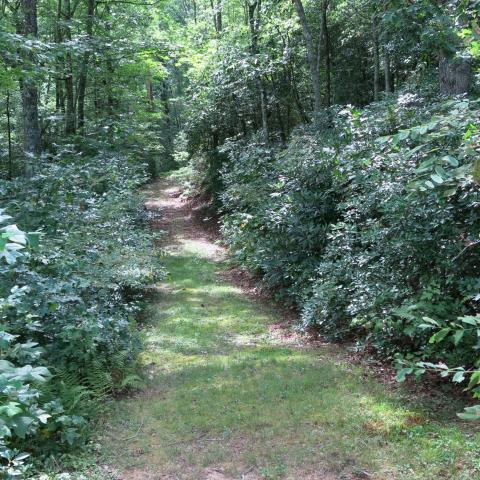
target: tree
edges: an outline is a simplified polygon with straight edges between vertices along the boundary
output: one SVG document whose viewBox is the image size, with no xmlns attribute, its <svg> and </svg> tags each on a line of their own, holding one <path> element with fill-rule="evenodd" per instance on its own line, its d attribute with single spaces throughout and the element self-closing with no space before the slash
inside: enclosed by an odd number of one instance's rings
<svg viewBox="0 0 480 480">
<path fill-rule="evenodd" d="M 86 94 L 88 70 L 92 47 L 91 43 L 93 34 L 94 17 L 95 7 L 96 5 L 95 0 L 87 0 L 87 7 L 85 27 L 86 41 L 86 46 L 81 63 L 79 71 L 78 86 L 77 122 L 78 130 L 83 130 L 85 125 L 85 98 Z"/>
<path fill-rule="evenodd" d="M 316 51 L 311 29 L 306 16 L 303 4 L 301 0 L 292 0 L 302 27 L 305 42 L 307 51 L 307 59 L 309 67 L 312 86 L 313 86 L 314 104 L 313 110 L 315 115 L 321 110 L 322 102 L 321 86 L 319 73 L 320 61 L 320 46 Z"/>
<path fill-rule="evenodd" d="M 442 49 L 439 53 L 439 73 L 440 91 L 445 94 L 450 95 L 465 94 L 469 92 L 471 79 L 471 65 L 469 60 L 464 58 L 456 57 L 450 53 Z"/>
<path fill-rule="evenodd" d="M 259 54 L 259 46 L 258 42 L 261 22 L 261 12 L 262 4 L 261 0 L 254 0 L 253 2 L 249 1 L 247 6 L 248 10 L 248 16 L 251 39 L 251 50 L 254 57 L 254 64 L 257 87 L 259 92 L 261 109 L 262 127 L 265 145 L 269 143 L 269 130 L 268 123 L 267 100 L 267 95 L 261 76 Z"/>
<path fill-rule="evenodd" d="M 38 87 L 35 78 L 36 73 L 34 69 L 36 65 L 36 59 L 33 51 L 30 47 L 24 55 L 23 59 L 26 69 L 26 73 L 20 80 L 20 86 L 22 101 L 22 109 L 24 140 L 24 150 L 27 156 L 27 174 L 30 174 L 32 169 L 31 158 L 38 154 L 41 148 L 41 142 L 38 107 Z M 36 0 L 22 0 L 21 6 L 23 17 L 17 31 L 30 40 L 35 40 L 38 36 L 37 13 L 37 4 Z"/>
<path fill-rule="evenodd" d="M 65 128 L 65 133 L 68 135 L 75 134 L 76 130 L 75 111 L 74 85 L 73 70 L 73 57 L 70 45 L 68 45 L 66 49 L 65 60 L 64 81 L 66 101 Z M 63 14 L 64 18 L 64 36 L 68 44 L 72 42 L 72 22 L 74 11 L 71 4 L 71 0 L 64 0 L 64 10 Z"/>
</svg>

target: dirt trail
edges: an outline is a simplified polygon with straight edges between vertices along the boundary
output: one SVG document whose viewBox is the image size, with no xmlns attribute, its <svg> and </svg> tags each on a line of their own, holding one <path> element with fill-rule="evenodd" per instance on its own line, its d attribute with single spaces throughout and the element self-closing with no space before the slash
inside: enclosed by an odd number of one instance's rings
<svg viewBox="0 0 480 480">
<path fill-rule="evenodd" d="M 174 182 L 166 180 L 157 181 L 147 192 L 148 198 L 145 204 L 148 211 L 154 214 L 155 219 L 151 224 L 153 228 L 166 233 L 162 246 L 166 251 L 175 254 L 180 252 L 187 241 L 194 245 L 202 254 L 206 258 L 215 261 L 221 260 L 225 254 L 225 249 L 217 244 L 215 236 L 211 231 L 201 225 L 195 215 L 196 211 L 195 206 L 183 199 L 181 188 Z"/>
<path fill-rule="evenodd" d="M 423 413 L 409 409 L 397 393 L 388 392 L 385 386 L 368 377 L 361 368 L 352 366 L 336 348 L 326 345 L 314 348 L 284 326 L 285 319 L 265 300 L 252 298 L 243 286 L 225 264 L 226 251 L 215 242 L 215 237 L 196 220 L 194 206 L 182 200 L 179 185 L 167 178 L 151 186 L 146 204 L 151 213 L 152 227 L 166 232 L 161 245 L 169 275 L 164 284 L 158 286 L 158 297 L 148 312 L 149 325 L 146 331 L 146 348 L 142 360 L 150 376 L 149 385 L 141 394 L 119 401 L 101 441 L 109 472 L 117 480 L 255 480 L 259 479 L 320 480 L 455 478 L 451 476 L 412 476 L 415 464 L 424 465 L 427 451 L 431 461 L 435 456 L 431 447 L 422 443 Z M 443 425 L 434 431 L 441 442 Z M 408 434 L 410 428 L 415 429 L 417 437 Z M 437 467 L 446 471 L 440 461 Z"/>
</svg>

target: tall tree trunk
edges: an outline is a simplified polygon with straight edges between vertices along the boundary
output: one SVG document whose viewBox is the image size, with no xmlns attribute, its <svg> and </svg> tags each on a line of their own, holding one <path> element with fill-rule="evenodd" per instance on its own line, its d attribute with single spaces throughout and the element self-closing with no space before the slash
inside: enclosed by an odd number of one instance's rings
<svg viewBox="0 0 480 480">
<path fill-rule="evenodd" d="M 222 0 L 217 0 L 216 15 L 216 20 L 218 31 L 218 33 L 222 32 L 223 28 L 222 8 Z"/>
<path fill-rule="evenodd" d="M 214 0 L 210 0 L 210 4 L 213 12 L 213 19 L 215 30 L 217 34 L 220 34 L 223 28 L 222 9 L 222 0 L 216 0 L 216 3 L 214 3 Z"/>
<path fill-rule="evenodd" d="M 378 101 L 380 92 L 380 51 L 379 42 L 378 19 L 376 14 L 373 19 L 372 25 L 373 41 L 374 68 L 374 101 Z"/>
<path fill-rule="evenodd" d="M 325 103 L 327 107 L 331 107 L 331 49 L 330 34 L 328 26 L 328 21 L 327 14 L 330 3 L 330 0 L 324 0 L 322 4 L 323 41 L 324 47 L 325 56 L 326 84 Z"/>
<path fill-rule="evenodd" d="M 439 56 L 439 73 L 440 89 L 441 93 L 449 95 L 465 94 L 469 92 L 471 77 L 471 63 L 467 60 L 453 57 L 446 52 L 442 50 Z"/>
<path fill-rule="evenodd" d="M 390 56 L 387 50 L 385 48 L 384 57 L 384 65 L 385 87 L 385 91 L 388 93 L 393 93 L 394 89 L 393 90 L 393 85 L 391 67 L 391 63 Z"/>
<path fill-rule="evenodd" d="M 39 99 L 38 88 L 33 74 L 28 74 L 20 80 L 20 86 L 22 101 L 23 133 L 23 147 L 27 157 L 26 174 L 30 175 L 32 171 L 32 165 L 31 158 L 40 152 L 41 146 L 41 137 L 39 121 L 38 104 Z M 21 25 L 17 25 L 17 31 L 27 37 L 37 38 L 38 34 L 37 13 L 37 4 L 36 0 L 22 0 L 23 17 L 21 21 Z M 34 67 L 35 65 L 35 56 L 31 53 L 25 53 L 25 60 Z"/>
<path fill-rule="evenodd" d="M 93 34 L 93 28 L 95 8 L 95 0 L 87 0 L 87 16 L 85 30 L 86 32 L 87 44 L 80 68 L 78 83 L 78 93 L 77 122 L 78 129 L 83 131 L 85 123 L 85 101 L 88 72 L 88 68 L 90 56 L 91 41 Z"/>
<path fill-rule="evenodd" d="M 163 82 L 160 94 L 160 99 L 163 110 L 165 122 L 166 142 L 166 146 L 167 154 L 170 155 L 173 151 L 173 145 L 174 141 L 173 139 L 172 118 L 172 114 L 170 104 L 171 92 L 167 81 L 163 81 Z"/>
<path fill-rule="evenodd" d="M 286 74 L 288 77 L 291 90 L 292 88 L 293 97 L 299 113 L 301 121 L 305 124 L 308 123 L 308 118 L 305 112 L 304 107 L 300 98 L 300 94 L 298 90 L 294 73 L 294 69 L 290 64 L 286 70 Z"/>
<path fill-rule="evenodd" d="M 108 79 L 114 79 L 115 68 L 111 57 L 108 57 L 106 62 L 107 66 L 106 70 L 108 74 L 104 79 L 104 84 L 107 89 L 107 112 L 110 117 L 113 117 L 115 104 L 116 104 L 116 100 L 113 94 L 113 90 L 109 87 L 109 83 Z"/>
<path fill-rule="evenodd" d="M 63 73 L 63 64 L 61 64 L 61 61 L 57 60 L 56 71 L 55 87 L 56 103 L 56 112 L 59 116 L 65 113 L 65 99 L 63 87 L 64 80 L 62 79 Z M 57 0 L 57 12 L 55 26 L 55 43 L 60 44 L 63 40 L 61 24 L 62 20 L 62 0 Z"/>
<path fill-rule="evenodd" d="M 152 75 L 150 71 L 148 71 L 146 77 L 145 82 L 146 92 L 149 110 L 152 111 L 154 110 L 154 95 L 153 88 Z"/>
<path fill-rule="evenodd" d="M 70 49 L 68 49 L 65 58 L 65 86 L 66 104 L 65 127 L 65 132 L 67 135 L 74 134 L 76 130 L 75 125 L 75 105 L 74 90 L 73 67 L 72 55 Z M 64 14 L 65 20 L 65 37 L 67 41 L 72 41 L 71 28 L 71 23 L 72 17 L 71 4 L 70 0 L 65 0 L 64 4 L 65 8 Z"/>
<path fill-rule="evenodd" d="M 7 90 L 6 97 L 6 106 L 7 128 L 7 133 L 8 155 L 8 178 L 11 179 L 13 178 L 13 155 L 11 135 L 11 123 L 10 100 L 10 92 L 11 91 Z"/>
<path fill-rule="evenodd" d="M 277 119 L 279 126 L 280 139 L 282 144 L 282 146 L 286 146 L 287 142 L 287 137 L 285 127 L 285 123 L 284 123 L 281 111 L 280 104 L 276 103 L 275 107 Z"/>
<path fill-rule="evenodd" d="M 256 81 L 260 96 L 261 117 L 262 123 L 262 128 L 265 144 L 269 144 L 268 110 L 267 112 L 267 97 L 265 87 L 261 77 L 260 68 L 259 53 L 258 38 L 260 29 L 261 17 L 261 0 L 256 1 L 248 4 L 249 21 L 251 37 L 251 48 L 252 54 L 255 58 L 255 71 Z"/>
<path fill-rule="evenodd" d="M 314 97 L 314 114 L 318 113 L 321 109 L 321 90 L 320 79 L 318 74 L 317 57 L 311 31 L 307 21 L 303 5 L 301 0 L 292 0 L 298 15 L 302 28 L 307 51 L 307 55 Z"/>
</svg>

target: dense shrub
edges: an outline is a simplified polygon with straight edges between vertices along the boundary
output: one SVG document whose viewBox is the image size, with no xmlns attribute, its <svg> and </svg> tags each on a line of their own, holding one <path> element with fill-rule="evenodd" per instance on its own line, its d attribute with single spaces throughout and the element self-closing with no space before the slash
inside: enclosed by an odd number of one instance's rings
<svg viewBox="0 0 480 480">
<path fill-rule="evenodd" d="M 7 403 L 0 411 L 0 433 L 3 444 L 1 454 L 6 460 L 17 452 L 26 451 L 41 456 L 60 452 L 81 441 L 85 437 L 87 422 L 106 395 L 138 383 L 136 368 L 141 341 L 134 323 L 147 287 L 163 276 L 163 271 L 152 247 L 153 236 L 145 227 L 138 188 L 146 179 L 144 166 L 112 153 L 102 153 L 87 160 L 64 151 L 56 157 L 44 161 L 31 179 L 22 179 L 0 182 L 0 194 L 10 218 L 2 217 L 3 221 L 16 222 L 25 230 L 36 234 L 22 234 L 14 224 L 3 228 L 0 261 L 0 301 L 2 362 L 0 366 L 0 394 Z M 13 461 L 5 461 L 14 472 Z"/>
<path fill-rule="evenodd" d="M 428 365 L 407 366 L 403 373 L 417 373 L 446 364 L 474 369 L 477 361 L 477 316 L 479 296 L 479 242 L 480 226 L 477 210 L 479 201 L 478 172 L 480 106 L 478 102 L 461 99 L 448 101 L 407 92 L 372 105 L 360 111 L 352 108 L 325 113 L 326 124 L 296 129 L 286 149 L 267 148 L 257 141 L 230 141 L 222 148 L 230 157 L 223 170 L 223 232 L 237 259 L 249 269 L 261 274 L 267 286 L 298 306 L 302 313 L 303 327 L 316 327 L 325 335 L 337 338 L 354 334 L 386 356 L 404 364 L 430 360 Z"/>
<path fill-rule="evenodd" d="M 262 273 L 268 286 L 276 288 L 294 298 L 304 289 L 310 275 L 325 247 L 327 226 L 335 220 L 335 193 L 331 189 L 333 180 L 331 165 L 327 157 L 319 162 L 316 151 L 322 152 L 317 139 L 305 134 L 298 143 L 294 138 L 286 151 L 264 148 L 261 143 L 229 142 L 224 147 L 224 151 L 229 154 L 230 162 L 225 165 L 223 178 L 227 187 L 222 196 L 225 214 L 223 229 L 226 238 L 239 260 L 252 270 Z"/>
</svg>

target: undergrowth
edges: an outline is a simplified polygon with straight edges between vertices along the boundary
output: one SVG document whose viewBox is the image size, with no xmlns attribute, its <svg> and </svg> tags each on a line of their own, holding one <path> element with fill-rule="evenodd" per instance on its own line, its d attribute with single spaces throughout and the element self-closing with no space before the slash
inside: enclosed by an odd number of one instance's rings
<svg viewBox="0 0 480 480">
<path fill-rule="evenodd" d="M 158 251 L 152 248 L 155 236 L 147 227 L 141 196 L 136 190 L 147 180 L 145 165 L 113 151 L 103 151 L 84 159 L 67 148 L 43 160 L 32 177 L 0 182 L 2 205 L 0 248 L 0 305 L 1 325 L 0 398 L 1 478 L 26 477 L 32 473 L 32 466 L 58 469 L 71 451 L 78 451 L 89 437 L 91 421 L 104 410 L 109 397 L 118 392 L 138 386 L 141 381 L 137 367 L 142 341 L 136 322 L 148 287 L 164 277 Z"/>
<path fill-rule="evenodd" d="M 228 139 L 217 150 L 222 159 L 219 179 L 205 172 L 205 155 L 192 155 L 189 167 L 199 189 L 205 181 L 216 193 L 223 215 L 222 233 L 237 262 L 260 276 L 264 285 L 283 301 L 294 305 L 300 310 L 303 328 L 314 328 L 329 339 L 357 338 L 359 347 L 373 350 L 399 367 L 399 380 L 410 374 L 420 376 L 427 371 L 436 371 L 458 383 L 465 383 L 477 397 L 480 378 L 478 353 L 479 249 L 478 196 L 479 101 L 463 98 L 445 99 L 411 81 L 402 91 L 364 108 L 332 106 L 314 124 L 296 127 L 286 146 L 275 144 L 266 145 L 261 136 Z M 478 417 L 478 410 L 469 410 L 464 417 Z"/>
<path fill-rule="evenodd" d="M 146 349 L 141 359 L 151 375 L 145 394 L 122 399 L 97 439 L 101 446 L 99 463 L 110 467 L 118 477 L 153 477 L 160 471 L 165 477 L 192 480 L 222 475 L 226 478 L 290 479 L 309 478 L 368 478 L 410 480 L 464 480 L 478 477 L 480 470 L 477 455 L 479 437 L 470 427 L 455 421 L 454 413 L 460 406 L 441 397 L 413 396 L 396 384 L 392 388 L 371 377 L 361 366 L 353 365 L 345 352 L 333 345 L 309 346 L 288 330 L 278 327 L 284 318 L 269 304 L 249 299 L 241 288 L 227 281 L 228 264 L 212 257 L 201 234 L 193 236 L 191 225 L 183 232 L 184 213 L 173 224 L 175 241 L 166 247 L 165 265 L 169 272 L 161 293 L 149 307 L 150 326 L 146 329 Z M 94 470 L 85 469 L 88 478 L 101 478 Z"/>
</svg>

